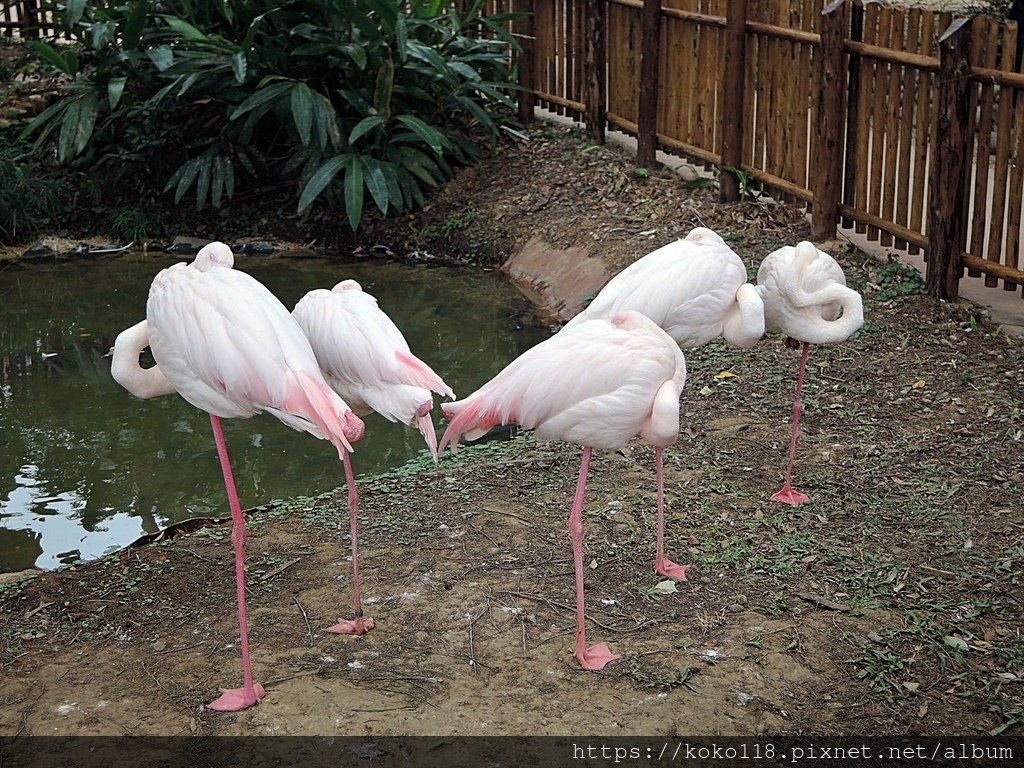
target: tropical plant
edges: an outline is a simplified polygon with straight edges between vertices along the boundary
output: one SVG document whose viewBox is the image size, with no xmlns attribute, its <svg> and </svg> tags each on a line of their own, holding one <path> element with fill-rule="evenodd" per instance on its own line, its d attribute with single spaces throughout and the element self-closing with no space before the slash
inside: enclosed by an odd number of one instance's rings
<svg viewBox="0 0 1024 768">
<path fill-rule="evenodd" d="M 69 77 L 63 97 L 32 121 L 25 131 L 40 145 L 52 145 L 60 162 L 108 170 L 113 181 L 160 179 L 178 202 L 191 191 L 197 207 L 218 206 L 243 183 L 284 178 L 297 182 L 298 209 L 305 212 L 317 200 L 343 204 L 353 230 L 361 220 L 366 192 L 383 213 L 423 205 L 425 189 L 452 175 L 452 166 L 474 160 L 485 143 L 494 143 L 511 119 L 513 76 L 508 57 L 515 42 L 503 25 L 516 15 L 482 16 L 483 0 L 472 0 L 462 12 L 445 0 L 247 0 L 238 3 L 207 0 L 147 0 L 95 7 L 82 0 L 69 0 L 56 8 L 75 45 L 35 44 L 40 58 Z"/>
<path fill-rule="evenodd" d="M 0 150 L 0 242 L 12 242 L 34 234 L 45 226 L 58 218 L 60 205 L 59 184 L 55 181 L 38 177 L 22 149 L 15 144 Z"/>
</svg>

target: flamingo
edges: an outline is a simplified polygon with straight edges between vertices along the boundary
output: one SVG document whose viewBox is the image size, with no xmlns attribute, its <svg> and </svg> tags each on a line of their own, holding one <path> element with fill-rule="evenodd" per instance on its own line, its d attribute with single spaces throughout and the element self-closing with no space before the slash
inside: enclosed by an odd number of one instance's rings
<svg viewBox="0 0 1024 768">
<path fill-rule="evenodd" d="M 179 263 L 159 272 L 150 287 L 145 320 L 120 333 L 114 344 L 111 372 L 117 382 L 141 399 L 176 393 L 195 406 L 209 413 L 233 521 L 232 533 L 244 679 L 243 688 L 221 689 L 221 696 L 207 706 L 216 711 L 236 711 L 255 705 L 266 695 L 263 686 L 253 681 L 249 646 L 245 591 L 245 521 L 237 495 L 220 418 L 248 418 L 264 410 L 293 428 L 332 442 L 346 466 L 350 495 L 354 492 L 348 455 L 365 430 L 361 421 L 324 381 L 309 343 L 285 307 L 258 280 L 234 270 L 231 249 L 217 241 L 202 248 L 191 264 Z M 149 345 L 157 365 L 144 370 L 139 364 L 139 355 Z M 360 608 L 358 582 L 354 585 L 357 616 Z M 353 559 L 357 557 L 353 535 Z"/>
<path fill-rule="evenodd" d="M 792 488 L 792 475 L 800 419 L 802 412 L 802 390 L 810 344 L 828 344 L 843 342 L 862 326 L 864 319 L 861 295 L 846 286 L 844 271 L 833 258 L 809 242 L 803 241 L 794 247 L 786 246 L 769 254 L 760 265 L 757 276 L 757 289 L 763 301 L 766 327 L 769 331 L 780 331 L 787 335 L 786 344 L 793 349 L 803 344 L 792 411 L 792 428 L 784 487 L 772 496 L 773 500 L 796 506 L 809 500 L 808 496 Z"/>
<path fill-rule="evenodd" d="M 308 292 L 296 305 L 292 314 L 303 330 L 312 347 L 327 383 L 362 417 L 375 411 L 392 422 L 398 421 L 419 429 L 433 458 L 437 460 L 437 443 L 431 412 L 433 405 L 432 392 L 454 398 L 454 392 L 428 365 L 411 353 L 408 343 L 391 318 L 378 307 L 377 299 L 363 290 L 357 281 L 349 279 L 339 283 L 331 290 L 319 289 Z"/>
<path fill-rule="evenodd" d="M 698 226 L 684 238 L 664 246 L 639 259 L 610 280 L 589 305 L 566 325 L 566 330 L 594 317 L 606 317 L 624 310 L 634 310 L 646 315 L 676 340 L 683 349 L 692 349 L 720 337 L 741 348 L 753 347 L 765 331 L 764 307 L 756 288 L 747 282 L 746 268 L 740 258 L 715 231 Z"/>
<path fill-rule="evenodd" d="M 582 546 L 583 538 L 582 509 L 592 448 L 621 449 L 637 434 L 655 446 L 657 487 L 657 526 L 655 572 L 674 579 L 685 580 L 687 567 L 664 558 L 664 512 L 663 449 L 677 441 L 679 430 L 679 401 L 686 378 L 685 358 L 676 343 L 650 319 L 632 310 L 580 323 L 528 350 L 466 399 L 441 405 L 450 422 L 438 450 L 450 443 L 454 453 L 462 436 L 469 440 L 477 439 L 493 426 L 514 423 L 535 431 L 541 439 L 562 439 L 581 444 L 583 453 L 574 501 L 568 521 L 575 565 L 577 636 L 574 655 L 584 670 L 599 670 L 620 656 L 612 653 L 606 643 L 586 647 Z"/>
</svg>

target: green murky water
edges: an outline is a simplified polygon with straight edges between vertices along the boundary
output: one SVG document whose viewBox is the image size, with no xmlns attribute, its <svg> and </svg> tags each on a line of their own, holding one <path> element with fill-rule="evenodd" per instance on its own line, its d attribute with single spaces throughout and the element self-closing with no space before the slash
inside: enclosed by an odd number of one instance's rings
<svg viewBox="0 0 1024 768">
<path fill-rule="evenodd" d="M 117 332 L 143 318 L 149 284 L 158 270 L 181 259 L 139 256 L 98 263 L 0 271 L 0 571 L 54 567 L 80 559 L 88 560 L 178 519 L 228 514 L 208 416 L 175 396 L 140 402 L 110 379 L 108 351 Z M 261 260 L 240 257 L 235 265 L 265 283 L 289 308 L 311 288 L 330 287 L 343 278 L 356 278 L 404 332 L 414 352 L 430 364 L 460 396 L 469 393 L 523 351 L 549 335 L 537 322 L 529 302 L 507 283 L 490 274 L 443 268 L 420 268 L 377 262 L 346 264 L 313 260 Z M 225 420 L 225 430 L 243 506 L 254 506 L 274 499 L 322 492 L 343 484 L 343 468 L 330 444 L 289 429 L 268 415 L 246 420 Z M 418 432 L 370 415 L 365 439 L 355 447 L 354 464 L 357 476 L 397 466 L 426 449 Z"/>
</svg>

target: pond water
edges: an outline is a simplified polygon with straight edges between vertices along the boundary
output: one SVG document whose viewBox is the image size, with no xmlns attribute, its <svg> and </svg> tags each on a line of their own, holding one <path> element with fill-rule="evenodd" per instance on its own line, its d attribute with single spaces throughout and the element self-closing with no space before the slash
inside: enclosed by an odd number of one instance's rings
<svg viewBox="0 0 1024 768">
<path fill-rule="evenodd" d="M 229 514 L 208 417 L 176 395 L 141 402 L 111 380 L 108 352 L 118 332 L 143 318 L 149 283 L 159 270 L 182 258 L 133 256 L 105 262 L 0 271 L 0 572 L 36 567 L 45 569 L 96 557 L 179 519 Z M 528 301 L 513 286 L 492 274 L 437 267 L 413 267 L 391 263 L 283 259 L 261 260 L 239 257 L 235 266 L 257 277 L 290 308 L 309 290 L 354 277 L 374 296 L 407 337 L 413 352 L 430 364 L 460 396 L 468 394 L 522 352 L 547 336 Z M 223 421 L 243 507 L 250 507 L 279 498 L 319 493 L 343 485 L 343 469 L 331 444 L 287 428 L 271 416 L 262 415 L 246 420 Z M 400 465 L 426 450 L 419 432 L 372 415 L 366 418 L 367 430 L 353 457 L 357 477 Z"/>
</svg>

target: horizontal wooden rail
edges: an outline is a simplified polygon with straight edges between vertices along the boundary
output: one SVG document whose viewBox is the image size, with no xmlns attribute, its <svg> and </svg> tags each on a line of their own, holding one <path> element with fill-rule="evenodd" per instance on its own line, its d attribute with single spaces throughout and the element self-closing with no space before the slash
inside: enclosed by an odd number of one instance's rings
<svg viewBox="0 0 1024 768">
<path fill-rule="evenodd" d="M 1020 90 L 1024 88 L 1024 73 L 1019 73 L 994 69 L 985 67 L 971 66 L 971 76 L 973 80 L 998 84 Z"/>
<path fill-rule="evenodd" d="M 747 31 L 778 39 L 791 41 L 820 46 L 820 35 L 802 30 L 788 28 L 760 22 L 747 21 L 745 25 Z"/>
<path fill-rule="evenodd" d="M 843 45 L 846 51 L 857 54 L 863 57 L 916 68 L 924 71 L 935 72 L 939 70 L 939 58 L 892 49 L 852 40 L 846 40 Z"/>
<path fill-rule="evenodd" d="M 757 181 L 777 189 L 784 193 L 795 197 L 807 203 L 813 203 L 813 193 L 808 189 L 766 171 L 745 164 L 740 167 L 746 174 Z"/>
<path fill-rule="evenodd" d="M 856 222 L 885 231 L 899 239 L 921 248 L 928 248 L 928 238 L 920 233 L 903 226 L 845 204 L 840 204 L 839 208 L 842 215 Z"/>
<path fill-rule="evenodd" d="M 963 267 L 985 273 L 1012 282 L 1024 284 L 1024 271 L 979 257 L 973 254 L 964 252 L 961 256 L 961 263 Z"/>
<path fill-rule="evenodd" d="M 585 111 L 586 105 L 582 103 L 542 91 L 537 90 L 535 93 L 538 100 L 550 102 L 559 106 L 573 110 L 581 113 Z"/>
</svg>

